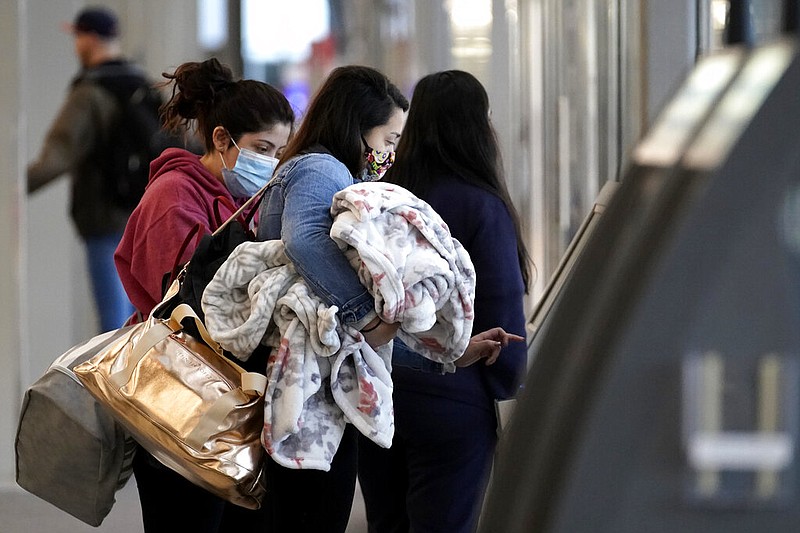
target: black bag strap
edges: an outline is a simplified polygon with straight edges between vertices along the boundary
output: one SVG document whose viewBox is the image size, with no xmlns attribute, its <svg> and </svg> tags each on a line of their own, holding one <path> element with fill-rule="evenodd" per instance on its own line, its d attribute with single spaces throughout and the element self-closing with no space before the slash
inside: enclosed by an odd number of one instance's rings
<svg viewBox="0 0 800 533">
<path fill-rule="evenodd" d="M 219 196 L 215 198 L 213 203 L 214 215 L 218 221 L 222 218 L 219 209 L 219 203 L 226 203 L 233 212 L 224 222 L 222 222 L 212 234 L 212 237 L 220 233 L 232 221 L 238 219 L 244 230 L 249 233 L 249 225 L 257 211 L 264 194 L 274 183 L 275 178 L 273 177 L 260 189 L 241 206 L 236 210 L 225 197 Z M 181 265 L 180 260 L 190 243 L 194 242 L 195 249 L 202 238 L 202 225 L 198 223 L 190 230 L 179 249 L 172 266 L 169 279 L 164 285 L 168 286 L 185 271 L 188 263 Z M 250 209 L 246 215 L 242 215 L 249 207 Z"/>
<path fill-rule="evenodd" d="M 246 210 L 252 206 L 252 208 L 244 219 L 247 223 L 243 227 L 248 228 L 259 206 L 264 194 L 275 182 L 275 175 L 270 180 L 241 206 L 224 222 L 212 233 L 212 236 L 217 234 L 223 230 L 231 221 L 236 219 L 242 215 Z"/>
<path fill-rule="evenodd" d="M 227 225 L 228 218 L 233 215 L 229 215 L 223 218 L 221 211 L 221 206 L 225 206 L 227 209 L 227 213 L 235 213 L 238 209 L 227 197 L 221 196 L 217 196 L 213 201 L 213 212 L 217 228 Z M 246 214 L 243 213 L 235 217 L 235 218 L 245 230 L 249 230 L 251 220 L 258 205 L 256 204 L 253 210 Z"/>
<path fill-rule="evenodd" d="M 185 270 L 185 265 L 181 268 L 180 260 L 190 243 L 194 242 L 194 248 L 196 248 L 200 241 L 203 235 L 202 230 L 204 225 L 197 223 L 191 228 L 183 242 L 179 248 L 174 260 L 173 265 L 170 271 L 170 276 L 166 283 L 164 283 L 165 287 L 170 285 L 179 275 L 181 270 Z"/>
</svg>

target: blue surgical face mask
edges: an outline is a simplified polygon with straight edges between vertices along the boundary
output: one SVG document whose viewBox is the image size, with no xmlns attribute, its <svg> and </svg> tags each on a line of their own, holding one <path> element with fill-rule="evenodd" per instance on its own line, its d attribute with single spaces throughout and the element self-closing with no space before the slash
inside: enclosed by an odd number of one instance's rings
<svg viewBox="0 0 800 533">
<path fill-rule="evenodd" d="M 250 198 L 264 186 L 271 177 L 278 163 L 278 159 L 244 148 L 240 148 L 231 137 L 234 146 L 240 151 L 233 169 L 228 169 L 221 152 L 219 153 L 223 163 L 222 175 L 226 186 L 234 198 Z"/>
</svg>

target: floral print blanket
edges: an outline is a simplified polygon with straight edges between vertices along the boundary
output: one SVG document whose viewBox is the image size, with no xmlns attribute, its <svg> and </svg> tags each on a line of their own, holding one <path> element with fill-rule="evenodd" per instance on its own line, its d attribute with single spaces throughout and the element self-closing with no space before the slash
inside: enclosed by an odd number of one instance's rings
<svg viewBox="0 0 800 533">
<path fill-rule="evenodd" d="M 400 186 L 379 182 L 367 182 L 350 186 L 335 195 L 331 210 L 333 220 L 331 236 L 347 254 L 353 267 L 357 269 L 361 281 L 375 298 L 376 311 L 387 323 L 400 322 L 401 326 L 398 335 L 408 347 L 428 358 L 448 365 L 462 355 L 470 339 L 474 317 L 475 277 L 474 267 L 467 252 L 457 240 L 451 237 L 448 227 L 441 218 L 428 204 Z"/>
<path fill-rule="evenodd" d="M 245 360 L 260 342 L 272 348 L 266 370 L 265 415 L 262 443 L 275 462 L 289 468 L 329 470 L 348 421 L 378 445 L 390 447 L 394 431 L 391 371 L 391 343 L 373 350 L 358 331 L 340 324 L 336 316 L 337 307 L 329 307 L 311 292 L 287 257 L 281 241 L 246 242 L 235 249 L 206 288 L 202 300 L 208 331 L 225 349 Z M 331 210 L 334 220 L 331 235 L 341 246 L 376 301 L 376 310 L 385 321 L 401 323 L 400 337 L 416 351 L 433 360 L 450 365 L 464 352 L 471 333 L 475 275 L 468 255 L 431 207 L 400 187 L 374 182 L 350 186 L 336 195 Z"/>
</svg>

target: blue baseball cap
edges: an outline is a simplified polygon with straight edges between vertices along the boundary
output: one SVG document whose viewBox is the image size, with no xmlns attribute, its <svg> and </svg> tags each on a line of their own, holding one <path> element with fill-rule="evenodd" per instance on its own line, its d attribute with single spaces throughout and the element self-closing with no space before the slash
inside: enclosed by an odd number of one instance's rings
<svg viewBox="0 0 800 533">
<path fill-rule="evenodd" d="M 94 33 L 102 37 L 115 37 L 118 33 L 118 24 L 116 15 L 107 8 L 99 7 L 90 7 L 84 9 L 77 14 L 73 23 L 69 28 L 72 33 Z"/>
</svg>

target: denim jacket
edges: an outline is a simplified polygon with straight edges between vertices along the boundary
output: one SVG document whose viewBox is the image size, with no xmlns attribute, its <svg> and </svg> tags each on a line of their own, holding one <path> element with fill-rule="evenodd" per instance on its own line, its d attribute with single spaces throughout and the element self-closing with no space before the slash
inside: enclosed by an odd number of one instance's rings
<svg viewBox="0 0 800 533">
<path fill-rule="evenodd" d="M 330 235 L 332 220 L 330 209 L 335 194 L 356 181 L 345 166 L 329 153 L 314 153 L 300 154 L 289 160 L 278 169 L 271 187 L 266 192 L 259 209 L 258 240 L 282 239 L 288 256 L 298 272 L 317 296 L 331 306 L 335 305 L 339 308 L 338 317 L 342 323 L 361 329 L 376 317 L 374 298 L 359 281 L 357 274 Z"/>
</svg>

